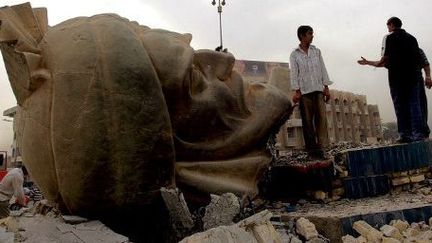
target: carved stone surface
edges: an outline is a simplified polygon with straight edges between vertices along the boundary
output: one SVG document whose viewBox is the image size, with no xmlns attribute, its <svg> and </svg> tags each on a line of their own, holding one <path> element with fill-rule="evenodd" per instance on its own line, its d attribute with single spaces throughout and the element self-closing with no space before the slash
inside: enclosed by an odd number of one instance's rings
<svg viewBox="0 0 432 243">
<path fill-rule="evenodd" d="M 169 187 L 177 183 L 209 193 L 257 193 L 256 181 L 270 160 L 265 144 L 270 133 L 278 128 L 291 112 L 291 105 L 287 96 L 272 85 L 244 82 L 241 76 L 232 70 L 235 60 L 232 54 L 191 48 L 190 43 L 192 36 L 143 26 L 114 14 L 105 14 L 71 19 L 52 27 L 48 26 L 46 9 L 34 8 L 28 3 L 0 9 L 0 45 L 11 85 L 18 102 L 19 110 L 15 120 L 15 127 L 24 162 L 32 176 L 48 199 L 63 203 L 71 213 L 83 215 L 101 215 L 112 210 L 117 212 L 123 208 L 136 208 L 153 202 L 158 195 L 160 187 Z"/>
</svg>

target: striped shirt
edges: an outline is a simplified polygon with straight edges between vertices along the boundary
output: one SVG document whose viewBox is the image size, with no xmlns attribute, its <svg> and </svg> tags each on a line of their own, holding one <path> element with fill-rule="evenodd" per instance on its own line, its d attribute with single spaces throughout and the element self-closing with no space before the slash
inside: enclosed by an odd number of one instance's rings
<svg viewBox="0 0 432 243">
<path fill-rule="evenodd" d="M 329 79 L 328 74 L 319 49 L 312 45 L 310 45 L 308 52 L 309 53 L 305 53 L 299 46 L 292 52 L 290 57 L 290 61 L 291 71 L 290 69 L 291 86 L 292 90 L 296 90 L 300 89 L 301 93 L 305 94 L 317 91 L 323 91 L 325 85 L 329 85 L 333 83 Z"/>
<path fill-rule="evenodd" d="M 424 52 L 420 47 L 419 49 L 420 53 L 421 63 L 422 67 L 428 66 L 429 64 L 428 60 Z"/>
</svg>

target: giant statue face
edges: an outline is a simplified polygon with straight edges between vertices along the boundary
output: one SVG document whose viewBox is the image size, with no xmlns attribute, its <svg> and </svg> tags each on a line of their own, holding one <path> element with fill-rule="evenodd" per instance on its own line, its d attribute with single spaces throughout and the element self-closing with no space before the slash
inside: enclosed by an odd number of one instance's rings
<svg viewBox="0 0 432 243">
<path fill-rule="evenodd" d="M 51 27 L 47 26 L 46 11 L 42 9 L 32 9 L 29 3 L 0 9 L 0 44 L 11 84 L 19 105 L 19 111 L 14 122 L 24 162 L 32 176 L 47 198 L 63 203 L 71 213 L 98 215 L 113 209 L 136 207 L 149 203 L 157 197 L 159 188 L 178 185 L 209 193 L 234 192 L 240 194 L 253 194 L 257 192 L 256 181 L 271 159 L 265 148 L 267 138 L 289 115 L 291 107 L 288 97 L 271 85 L 246 83 L 233 69 L 235 59 L 232 54 L 205 50 L 194 51 L 190 46 L 191 35 L 149 28 L 112 14 L 75 18 Z"/>
</svg>

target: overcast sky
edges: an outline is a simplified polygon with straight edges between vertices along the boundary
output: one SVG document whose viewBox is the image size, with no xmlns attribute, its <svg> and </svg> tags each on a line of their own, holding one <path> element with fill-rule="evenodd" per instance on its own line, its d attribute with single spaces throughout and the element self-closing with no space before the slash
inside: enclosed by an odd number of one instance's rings
<svg viewBox="0 0 432 243">
<path fill-rule="evenodd" d="M 227 0 L 222 15 L 224 45 L 237 59 L 288 62 L 290 53 L 298 43 L 296 32 L 298 25 L 311 25 L 314 29 L 314 45 L 321 49 L 330 77 L 334 83 L 330 88 L 366 95 L 369 104 L 378 104 L 383 122 L 396 120 L 389 92 L 386 70 L 358 65 L 355 61 L 362 56 L 371 59 L 379 59 L 382 37 L 387 33 L 386 20 L 392 16 L 398 16 L 403 22 L 403 28 L 416 37 L 420 45 L 432 62 L 432 32 L 430 24 L 432 5 L 432 0 L 269 0 Z M 37 0 L 30 1 L 33 7 L 47 7 L 48 13 L 49 25 L 53 26 L 65 20 L 80 16 L 89 16 L 101 13 L 115 13 L 153 28 L 161 28 L 182 33 L 189 33 L 193 35 L 192 45 L 193 49 L 213 49 L 219 45 L 219 26 L 217 8 L 211 5 L 211 0 L 130 0 L 126 1 L 112 0 L 76 0 L 72 1 L 52 0 Z M 0 59 L 0 110 L 2 111 L 15 105 L 16 101 L 11 90 L 3 62 Z M 0 150 L 8 149 L 12 140 L 12 123 L 0 120 Z M 19 4 L 24 2 L 13 0 L 0 0 L 0 6 Z M 427 90 L 428 97 L 432 105 L 431 90 Z"/>
</svg>

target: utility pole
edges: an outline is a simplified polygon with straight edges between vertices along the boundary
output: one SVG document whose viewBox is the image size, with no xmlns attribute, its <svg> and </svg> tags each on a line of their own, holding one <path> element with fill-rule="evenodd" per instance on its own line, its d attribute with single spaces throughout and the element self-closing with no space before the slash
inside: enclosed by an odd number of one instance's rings
<svg viewBox="0 0 432 243">
<path fill-rule="evenodd" d="M 223 49 L 223 45 L 222 30 L 222 22 L 221 18 L 222 10 L 223 6 L 225 6 L 226 2 L 225 0 L 218 0 L 218 4 L 217 8 L 219 16 L 219 20 L 220 38 L 220 46 L 216 47 L 215 51 L 220 51 L 227 52 L 227 48 Z M 216 0 L 213 0 L 212 3 L 212 5 L 216 5 Z"/>
</svg>

